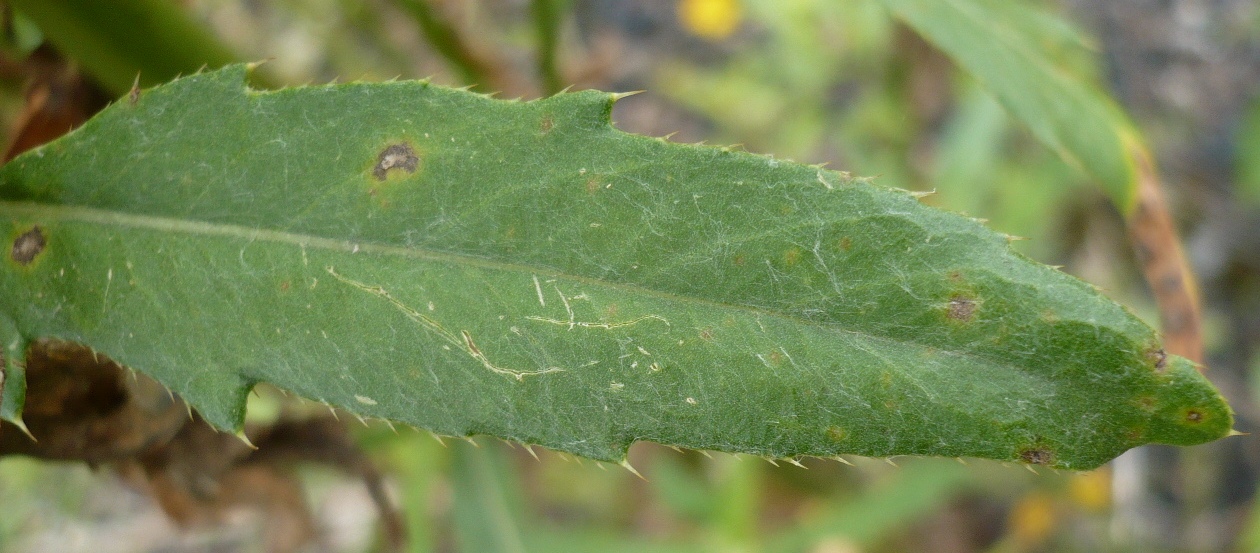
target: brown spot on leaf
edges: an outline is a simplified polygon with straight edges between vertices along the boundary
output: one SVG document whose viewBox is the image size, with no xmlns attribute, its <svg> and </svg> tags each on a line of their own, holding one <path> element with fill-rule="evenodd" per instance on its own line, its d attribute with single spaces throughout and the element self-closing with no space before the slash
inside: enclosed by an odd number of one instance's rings
<svg viewBox="0 0 1260 553">
<path fill-rule="evenodd" d="M 11 258 L 20 265 L 27 265 L 31 263 L 39 253 L 43 251 L 46 245 L 46 240 L 40 227 L 36 226 L 17 237 L 13 244 L 11 252 Z"/>
<path fill-rule="evenodd" d="M 827 437 L 834 442 L 842 442 L 848 438 L 848 432 L 843 428 L 836 426 L 829 426 L 826 431 Z"/>
<path fill-rule="evenodd" d="M 789 267 L 795 266 L 800 261 L 802 254 L 800 249 L 794 247 L 784 251 L 783 258 L 784 264 Z"/>
<path fill-rule="evenodd" d="M 1204 417 L 1203 413 L 1197 409 L 1190 409 L 1186 411 L 1185 419 L 1188 423 L 1197 424 L 1203 421 Z"/>
<path fill-rule="evenodd" d="M 714 336 L 712 328 L 705 328 L 700 330 L 699 335 L 700 338 L 705 341 L 708 342 L 712 341 Z"/>
<path fill-rule="evenodd" d="M 373 176 L 380 181 L 384 181 L 391 170 L 400 169 L 408 173 L 413 173 L 417 170 L 420 160 L 414 149 L 409 144 L 399 143 L 388 146 L 380 153 L 376 164 L 373 169 Z"/>
<path fill-rule="evenodd" d="M 541 119 L 540 129 L 542 134 L 548 134 L 554 127 L 554 121 L 551 115 L 546 115 Z"/>
<path fill-rule="evenodd" d="M 841 250 L 846 252 L 850 250 L 852 246 L 852 240 L 847 236 L 845 236 L 840 239 L 839 243 L 839 247 Z"/>
<path fill-rule="evenodd" d="M 286 292 L 290 289 L 291 285 L 291 283 L 289 280 L 285 280 L 281 282 L 280 287 L 281 292 Z"/>
<path fill-rule="evenodd" d="M 784 358 L 783 354 L 776 350 L 771 352 L 767 356 L 767 360 L 771 366 L 777 366 L 781 364 Z"/>
<path fill-rule="evenodd" d="M 1023 449 L 1019 453 L 1019 457 L 1022 462 L 1033 465 L 1048 465 L 1052 464 L 1054 459 L 1053 452 L 1046 447 L 1039 445 Z"/>
<path fill-rule="evenodd" d="M 947 315 L 950 319 L 960 321 L 970 321 L 972 318 L 978 305 L 974 299 L 962 296 L 954 296 L 948 303 Z"/>
<path fill-rule="evenodd" d="M 1138 407 L 1147 412 L 1153 412 L 1155 409 L 1157 404 L 1156 399 L 1152 396 L 1143 396 L 1138 398 L 1136 402 Z"/>
<path fill-rule="evenodd" d="M 1160 348 L 1153 348 L 1147 351 L 1146 356 L 1149 362 L 1151 362 L 1155 370 L 1160 371 L 1164 370 L 1166 368 L 1167 360 L 1167 355 L 1164 349 Z"/>
<path fill-rule="evenodd" d="M 741 266 L 745 265 L 746 261 L 746 257 L 742 254 L 738 254 L 733 258 L 733 263 L 737 266 Z"/>
<path fill-rule="evenodd" d="M 600 186 L 600 180 L 596 177 L 592 177 L 586 180 L 585 189 L 588 194 L 595 194 L 599 190 Z"/>
</svg>

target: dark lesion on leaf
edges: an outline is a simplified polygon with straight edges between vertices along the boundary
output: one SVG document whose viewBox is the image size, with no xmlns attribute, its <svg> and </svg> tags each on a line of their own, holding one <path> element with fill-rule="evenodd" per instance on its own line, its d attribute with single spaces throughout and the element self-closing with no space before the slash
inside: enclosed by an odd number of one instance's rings
<svg viewBox="0 0 1260 553">
<path fill-rule="evenodd" d="M 1195 424 L 1201 423 L 1204 418 L 1203 412 L 1197 409 L 1188 409 L 1186 412 L 1185 419 L 1188 423 Z"/>
<path fill-rule="evenodd" d="M 1146 356 L 1156 370 L 1161 371 L 1166 368 L 1167 360 L 1167 355 L 1164 349 L 1160 348 L 1152 348 L 1146 352 Z"/>
<path fill-rule="evenodd" d="M 399 169 L 411 174 L 417 170 L 420 160 L 413 147 L 405 143 L 397 143 L 389 146 L 382 150 L 378 156 L 377 162 L 373 168 L 373 176 L 380 181 L 384 181 L 391 170 Z"/>
<path fill-rule="evenodd" d="M 1026 464 L 1048 466 L 1052 464 L 1054 460 L 1054 454 L 1050 449 L 1042 445 L 1037 445 L 1021 449 L 1018 455 L 1020 460 Z"/>
<path fill-rule="evenodd" d="M 976 310 L 978 305 L 975 299 L 961 295 L 956 295 L 949 300 L 947 308 L 947 315 L 950 319 L 965 322 L 971 320 Z"/>
<path fill-rule="evenodd" d="M 31 263 L 39 253 L 43 251 L 46 245 L 46 240 L 44 234 L 39 226 L 35 226 L 30 230 L 22 234 L 16 238 L 12 246 L 11 253 L 11 258 L 20 265 L 27 265 Z"/>
</svg>

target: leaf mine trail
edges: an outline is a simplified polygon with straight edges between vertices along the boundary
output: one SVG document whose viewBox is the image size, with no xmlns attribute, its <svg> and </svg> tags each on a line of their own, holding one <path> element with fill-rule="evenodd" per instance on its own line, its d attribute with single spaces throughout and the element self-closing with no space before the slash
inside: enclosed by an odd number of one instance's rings
<svg viewBox="0 0 1260 553">
<path fill-rule="evenodd" d="M 326 267 L 326 271 L 336 279 L 346 284 L 375 296 L 382 298 L 415 322 L 419 324 L 449 344 L 460 348 L 487 369 L 497 374 L 509 375 L 521 381 L 524 377 L 560 372 L 565 370 L 556 366 L 533 371 L 518 371 L 496 366 L 477 348 L 468 330 L 461 330 L 459 338 L 436 321 L 393 297 L 383 287 L 368 285 L 345 277 L 336 272 L 332 266 Z"/>
</svg>

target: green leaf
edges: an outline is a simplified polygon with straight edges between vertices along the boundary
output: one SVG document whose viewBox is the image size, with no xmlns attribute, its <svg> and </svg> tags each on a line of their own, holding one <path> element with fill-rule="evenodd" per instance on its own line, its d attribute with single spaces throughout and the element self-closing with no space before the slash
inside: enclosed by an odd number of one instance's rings
<svg viewBox="0 0 1260 553">
<path fill-rule="evenodd" d="M 1135 206 L 1136 180 L 1133 155 L 1144 150 L 1139 137 L 1121 110 L 1100 90 L 1052 61 L 1046 53 L 1046 47 L 1078 48 L 1082 41 L 1070 29 L 1046 23 L 1053 20 L 1016 3 L 987 0 L 880 0 L 901 20 L 944 52 L 988 90 L 1043 143 L 1068 163 L 1095 179 L 1123 213 L 1129 214 Z"/>
<path fill-rule="evenodd" d="M 1222 398 L 1188 361 L 1163 354 L 1154 331 L 1091 286 L 1011 252 L 1006 239 L 970 219 L 923 206 L 910 193 L 879 187 L 819 168 L 718 148 L 691 146 L 621 133 L 608 120 L 616 96 L 590 90 L 522 104 L 417 82 L 361 83 L 260 92 L 245 88 L 246 66 L 185 78 L 116 103 L 77 131 L 0 168 L 0 216 L 13 251 L 0 265 L 0 311 L 25 339 L 49 336 L 82 342 L 168 385 L 220 429 L 240 428 L 247 391 L 260 381 L 370 417 L 398 421 L 448 435 L 486 434 L 618 463 L 635 440 L 776 457 L 838 454 L 972 456 L 1087 470 L 1143 442 L 1194 445 L 1229 433 L 1232 415 Z"/>
</svg>

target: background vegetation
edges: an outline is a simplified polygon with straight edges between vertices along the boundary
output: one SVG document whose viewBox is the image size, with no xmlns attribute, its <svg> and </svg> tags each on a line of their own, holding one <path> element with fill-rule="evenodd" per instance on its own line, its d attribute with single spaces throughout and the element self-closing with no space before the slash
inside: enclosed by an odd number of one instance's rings
<svg viewBox="0 0 1260 553">
<path fill-rule="evenodd" d="M 39 10 L 75 2 L 14 2 L 7 14 L 7 46 L 0 68 L 0 113 L 16 128 L 30 107 L 31 66 L 54 42 L 109 99 L 126 94 L 140 66 L 142 83 L 155 84 L 184 69 L 179 60 L 269 59 L 259 86 L 433 76 L 433 81 L 524 97 L 540 97 L 565 86 L 647 92 L 619 103 L 613 117 L 621 129 L 681 141 L 726 144 L 875 177 L 881 185 L 936 192 L 936 205 L 989 219 L 992 228 L 1027 238 L 1017 248 L 1100 286 L 1154 324 L 1160 317 L 1125 234 L 1123 218 L 1097 185 L 1045 147 L 949 59 L 874 2 L 742 0 L 475 0 L 191 0 L 177 6 L 157 0 L 126 0 L 91 20 L 90 34 L 73 34 L 74 17 Z M 635 445 L 630 460 L 647 478 L 538 450 L 538 457 L 492 440 L 441 443 L 411 430 L 371 426 L 357 430 L 358 441 L 389 473 L 416 551 L 903 551 L 1260 551 L 1260 516 L 1251 514 L 1260 449 L 1250 437 L 1180 451 L 1144 447 L 1103 470 L 1085 474 L 1035 473 L 994 463 L 927 459 L 860 460 L 853 467 L 830 461 L 775 467 L 759 459 Z M 1113 93 L 1148 139 L 1202 290 L 1208 374 L 1235 406 L 1243 432 L 1253 426 L 1260 363 L 1260 9 L 1248 2 L 1133 2 L 1028 2 L 1036 39 L 1061 69 Z M 0 463 L 0 551 L 260 551 L 261 518 L 242 514 L 226 526 L 182 535 L 146 497 L 109 473 L 7 457 Z M 323 532 L 318 550 L 361 551 L 374 547 L 374 510 L 360 484 L 323 469 L 305 468 L 301 474 Z M 297 406 L 276 392 L 263 391 L 253 399 L 249 416 L 263 422 Z M 88 38 L 113 33 L 133 37 L 133 47 L 101 48 Z M 156 29 L 185 29 L 165 38 Z"/>
</svg>

